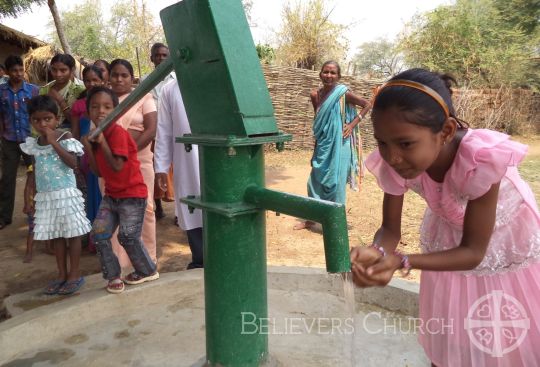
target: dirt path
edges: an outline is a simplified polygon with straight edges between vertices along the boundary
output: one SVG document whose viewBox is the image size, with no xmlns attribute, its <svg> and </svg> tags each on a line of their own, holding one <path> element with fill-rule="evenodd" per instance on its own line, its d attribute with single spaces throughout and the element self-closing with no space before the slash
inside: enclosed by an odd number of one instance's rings
<svg viewBox="0 0 540 367">
<path fill-rule="evenodd" d="M 34 259 L 28 264 L 22 262 L 25 250 L 25 238 L 27 229 L 25 217 L 22 213 L 22 189 L 24 185 L 24 171 L 20 170 L 17 185 L 18 190 L 13 223 L 0 232 L 0 292 L 1 299 L 11 294 L 18 293 L 44 286 L 48 280 L 55 276 L 55 257 L 44 253 L 44 244 L 35 242 Z M 295 218 L 285 215 L 276 216 L 274 212 L 267 212 L 267 248 L 269 265 L 302 266 L 324 267 L 324 251 L 320 227 L 310 230 L 295 231 L 292 228 L 296 222 Z M 362 192 L 348 191 L 348 221 L 351 244 L 367 243 L 380 222 L 380 201 L 382 197 L 371 177 L 366 179 Z M 267 153 L 266 160 L 267 187 L 287 192 L 306 195 L 306 184 L 310 169 L 309 162 L 310 152 Z M 190 259 L 190 254 L 186 236 L 179 228 L 173 225 L 174 211 L 172 203 L 164 203 L 167 216 L 157 223 L 159 268 L 161 272 L 184 270 Z M 98 273 L 100 269 L 98 257 L 85 251 L 82 256 L 81 267 L 84 275 Z"/>
<path fill-rule="evenodd" d="M 55 275 L 55 258 L 43 252 L 43 244 L 36 242 L 33 262 L 28 264 L 22 262 L 25 250 L 25 241 L 27 230 L 25 217 L 22 213 L 22 190 L 24 183 L 24 173 L 21 169 L 17 183 L 17 197 L 13 224 L 0 231 L 0 300 L 11 294 L 42 287 Z M 325 267 L 324 252 L 320 226 L 310 230 L 296 231 L 292 229 L 298 219 L 285 215 L 276 216 L 274 212 L 267 212 L 267 257 L 269 265 Z M 381 213 L 382 193 L 377 186 L 373 177 L 368 174 L 362 183 L 360 192 L 347 191 L 347 218 L 351 245 L 368 244 L 381 221 Z M 306 195 L 306 183 L 310 172 L 309 161 L 312 152 L 302 151 L 288 151 L 281 153 L 273 152 L 266 154 L 266 172 L 267 184 L 269 188 L 302 195 Z M 172 203 L 165 203 L 164 208 L 167 216 L 158 222 L 157 229 L 159 268 L 161 272 L 184 270 L 191 257 L 185 233 L 173 225 L 174 208 Z M 412 253 L 418 251 L 418 230 L 425 203 L 416 195 L 406 195 L 402 224 L 403 236 L 401 245 L 404 251 Z M 540 196 L 540 139 L 536 137 L 523 141 L 531 146 L 528 156 L 524 162 L 521 171 L 524 176 L 531 184 L 538 200 Z M 81 261 L 81 268 L 84 275 L 92 274 L 100 272 L 99 261 L 95 255 L 84 252 Z M 407 279 L 417 280 L 419 273 L 414 271 Z"/>
</svg>

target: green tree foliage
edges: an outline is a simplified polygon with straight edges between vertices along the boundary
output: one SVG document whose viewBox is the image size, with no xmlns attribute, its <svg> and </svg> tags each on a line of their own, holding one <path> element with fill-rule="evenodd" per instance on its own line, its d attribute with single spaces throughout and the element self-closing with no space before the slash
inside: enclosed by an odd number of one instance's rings
<svg viewBox="0 0 540 367">
<path fill-rule="evenodd" d="M 441 6 L 430 12 L 418 15 L 409 23 L 400 41 L 400 47 L 404 51 L 407 64 L 452 73 L 469 84 L 489 86 L 510 85 L 518 86 L 535 84 L 539 81 L 537 72 L 532 74 L 536 42 L 522 30 L 522 25 L 511 22 L 512 17 L 498 9 L 494 0 L 457 0 L 455 5 Z"/>
<path fill-rule="evenodd" d="M 266 44 L 256 44 L 256 49 L 259 59 L 262 63 L 269 64 L 270 64 L 274 61 L 275 57 L 275 51 L 270 45 Z"/>
<path fill-rule="evenodd" d="M 253 5 L 253 0 L 242 0 L 242 4 L 244 9 L 245 14 L 249 24 L 251 24 L 251 12 Z"/>
<path fill-rule="evenodd" d="M 33 5 L 40 5 L 46 2 L 44 0 L 0 0 L 0 17 L 15 17 L 20 14 L 30 10 Z"/>
<path fill-rule="evenodd" d="M 101 58 L 111 61 L 116 58 L 124 58 L 132 63 L 137 75 L 139 65 L 142 74 L 150 72 L 153 68 L 150 59 L 150 49 L 153 43 L 164 41 L 163 30 L 147 9 L 144 0 L 140 5 L 138 1 L 129 0 L 117 1 L 111 9 L 111 17 L 107 22 L 103 18 L 100 3 L 93 0 L 86 0 L 86 2 L 76 6 L 72 10 L 62 13 L 66 35 L 72 46 L 73 51 L 76 55 L 93 60 Z M 140 56 L 137 60 L 137 51 Z M 57 37 L 54 42 L 58 42 Z"/>
<path fill-rule="evenodd" d="M 400 72 L 404 68 L 403 56 L 394 43 L 384 38 L 381 38 L 374 41 L 361 44 L 358 48 L 358 51 L 353 58 L 354 72 L 357 75 L 365 75 L 376 78 L 388 78 Z"/>
<path fill-rule="evenodd" d="M 125 58 L 131 62 L 136 69 L 140 62 L 141 74 L 149 73 L 154 67 L 150 60 L 150 49 L 153 43 L 158 42 L 165 42 L 165 39 L 161 23 L 157 23 L 152 14 L 148 12 L 144 0 L 142 2 L 142 6 L 139 6 L 137 1 L 125 0 L 121 1 L 117 1 L 112 8 L 112 18 L 110 24 L 113 34 L 111 51 L 114 57 Z M 137 48 L 139 55 L 139 62 L 137 62 Z"/>
<path fill-rule="evenodd" d="M 310 0 L 305 2 L 298 1 L 293 4 L 289 3 L 285 4 L 282 13 L 282 28 L 277 34 L 278 41 L 277 58 L 288 64 L 302 68 L 311 69 L 320 67 L 322 63 L 329 59 L 340 61 L 344 59 L 348 45 L 348 40 L 344 37 L 345 25 L 335 24 L 329 19 L 332 11 L 326 8 L 324 0 Z"/>
<path fill-rule="evenodd" d="M 511 25 L 519 27 L 526 35 L 533 35 L 538 30 L 540 22 L 540 0 L 494 0 L 495 7 L 496 7 L 500 14 L 504 16 L 506 22 L 510 23 Z"/>
<path fill-rule="evenodd" d="M 0 18 L 3 16 L 16 16 L 19 14 L 30 10 L 33 5 L 42 5 L 46 0 L 0 0 Z M 55 0 L 47 0 L 47 4 L 51 13 L 58 38 L 64 52 L 71 54 L 71 49 L 64 32 L 63 25 Z"/>
<path fill-rule="evenodd" d="M 100 3 L 89 0 L 76 6 L 70 11 L 63 12 L 62 15 L 65 33 L 74 53 L 79 56 L 92 60 L 100 58 L 103 56 L 110 56 L 108 40 L 110 40 L 109 31 L 106 24 L 103 20 Z M 58 38 L 53 30 L 54 25 L 50 22 L 48 27 L 52 30 L 50 35 L 56 45 L 59 43 Z"/>
</svg>

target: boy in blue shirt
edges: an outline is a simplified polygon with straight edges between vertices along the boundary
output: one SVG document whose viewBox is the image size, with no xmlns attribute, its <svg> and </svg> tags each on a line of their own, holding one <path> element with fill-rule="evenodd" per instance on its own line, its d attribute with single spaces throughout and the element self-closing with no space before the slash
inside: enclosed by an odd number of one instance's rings
<svg viewBox="0 0 540 367">
<path fill-rule="evenodd" d="M 11 55 L 6 58 L 5 67 L 9 78 L 8 82 L 0 85 L 0 136 L 2 148 L 0 157 L 2 164 L 2 175 L 0 181 L 0 230 L 12 222 L 14 206 L 17 170 L 22 155 L 26 167 L 32 163 L 30 157 L 21 151 L 19 144 L 23 143 L 30 134 L 31 130 L 26 104 L 30 99 L 39 94 L 39 88 L 35 85 L 25 82 L 24 77 L 24 68 L 22 59 L 18 56 Z"/>
<path fill-rule="evenodd" d="M 6 70 L 4 66 L 5 65 L 0 64 L 0 84 L 5 83 L 9 80 L 9 78 L 6 74 Z"/>
</svg>

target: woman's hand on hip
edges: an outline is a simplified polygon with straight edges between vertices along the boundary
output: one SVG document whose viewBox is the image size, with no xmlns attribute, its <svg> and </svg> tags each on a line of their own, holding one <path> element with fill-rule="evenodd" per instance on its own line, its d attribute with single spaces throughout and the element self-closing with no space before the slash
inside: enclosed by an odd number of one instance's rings
<svg viewBox="0 0 540 367">
<path fill-rule="evenodd" d="M 343 138 L 348 138 L 352 133 L 354 129 L 355 125 L 351 124 L 353 123 L 347 123 L 349 124 L 345 124 L 343 128 Z"/>
</svg>

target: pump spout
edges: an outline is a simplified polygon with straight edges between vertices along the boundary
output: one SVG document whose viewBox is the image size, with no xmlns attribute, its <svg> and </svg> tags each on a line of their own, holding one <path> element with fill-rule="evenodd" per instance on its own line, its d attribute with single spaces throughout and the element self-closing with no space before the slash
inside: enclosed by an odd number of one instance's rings
<svg viewBox="0 0 540 367">
<path fill-rule="evenodd" d="M 351 268 L 345 206 L 341 204 L 285 193 L 252 185 L 247 188 L 244 197 L 244 201 L 263 209 L 270 210 L 321 223 L 323 230 L 323 236 L 325 252 L 326 268 L 329 273 L 334 273 L 349 272 Z"/>
</svg>

